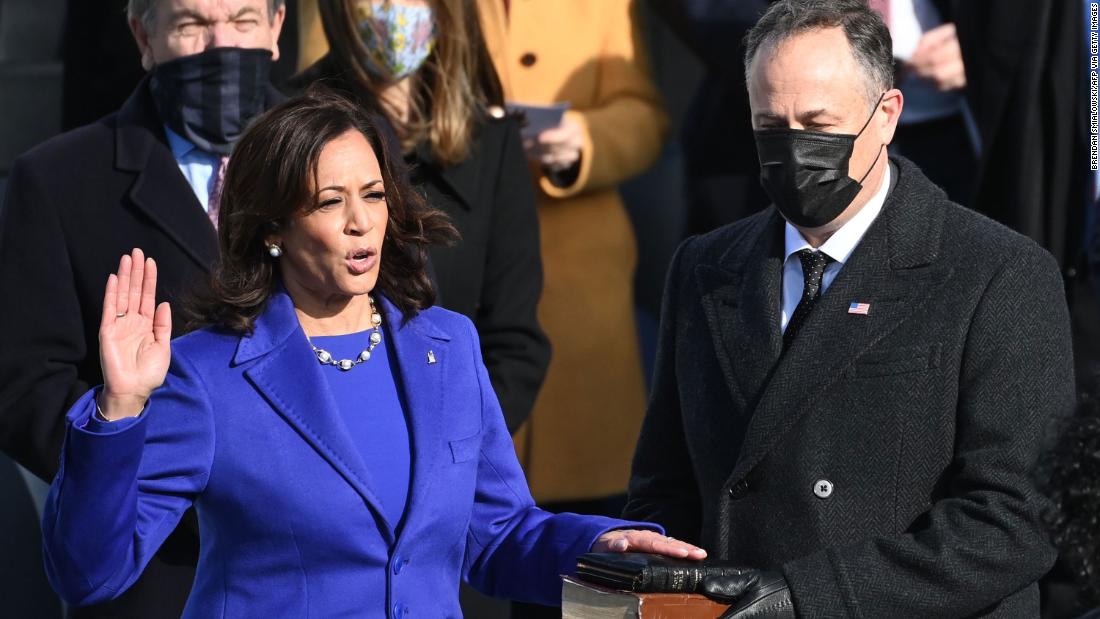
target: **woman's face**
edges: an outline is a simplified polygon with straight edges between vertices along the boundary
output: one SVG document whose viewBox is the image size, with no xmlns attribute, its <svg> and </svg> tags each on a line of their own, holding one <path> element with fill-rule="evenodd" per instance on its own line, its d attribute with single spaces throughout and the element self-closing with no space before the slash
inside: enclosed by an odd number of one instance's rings
<svg viewBox="0 0 1100 619">
<path fill-rule="evenodd" d="M 277 234 L 268 239 L 282 247 L 283 255 L 279 260 L 285 285 L 298 306 L 311 305 L 325 307 L 342 304 L 372 291 L 378 279 L 388 215 L 383 179 L 378 160 L 366 137 L 357 130 L 350 130 L 325 145 L 318 160 L 312 204 L 305 205 L 307 214 L 296 216 Z"/>
</svg>

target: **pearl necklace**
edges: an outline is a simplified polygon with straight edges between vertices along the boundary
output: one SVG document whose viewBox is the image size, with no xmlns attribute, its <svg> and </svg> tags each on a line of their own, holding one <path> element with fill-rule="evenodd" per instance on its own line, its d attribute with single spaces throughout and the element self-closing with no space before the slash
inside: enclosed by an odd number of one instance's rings
<svg viewBox="0 0 1100 619">
<path fill-rule="evenodd" d="M 371 318 L 373 330 L 369 337 L 370 341 L 369 347 L 361 351 L 356 359 L 334 359 L 331 353 L 314 345 L 307 337 L 311 347 L 321 365 L 330 365 L 338 367 L 341 371 L 347 371 L 360 364 L 369 360 L 373 351 L 381 341 L 382 337 L 380 329 L 382 322 L 381 314 L 376 311 L 373 298 L 368 296 L 372 313 Z"/>
</svg>

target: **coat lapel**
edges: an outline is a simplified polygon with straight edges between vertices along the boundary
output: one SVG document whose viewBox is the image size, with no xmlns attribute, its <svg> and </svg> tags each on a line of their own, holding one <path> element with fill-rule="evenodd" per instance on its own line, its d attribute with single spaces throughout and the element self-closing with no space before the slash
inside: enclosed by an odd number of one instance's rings
<svg viewBox="0 0 1100 619">
<path fill-rule="evenodd" d="M 935 263 L 942 228 L 943 206 L 936 200 L 934 187 L 910 164 L 898 162 L 902 176 L 880 215 L 811 313 L 798 336 L 779 360 L 752 415 L 738 462 L 727 483 L 738 482 L 771 451 L 784 435 L 843 374 L 852 362 L 909 317 L 952 272 L 950 266 Z M 871 306 L 868 315 L 849 314 L 847 310 L 852 302 L 867 303 Z"/>
<path fill-rule="evenodd" d="M 774 211 L 734 244 L 717 266 L 702 264 L 697 267 L 695 273 L 701 294 L 701 301 L 720 366 L 738 410 L 748 411 L 753 408 L 781 352 L 782 343 L 778 319 L 782 264 L 782 218 Z M 731 264 L 745 265 L 738 270 L 720 266 Z"/>
<path fill-rule="evenodd" d="M 409 499 L 407 504 L 405 521 L 412 515 L 425 513 L 434 502 L 431 496 L 431 485 L 436 476 L 434 472 L 443 457 L 450 453 L 444 443 L 445 409 L 444 387 L 448 370 L 452 363 L 449 346 L 450 336 L 442 332 L 427 318 L 421 314 L 407 321 L 402 320 L 400 310 L 382 296 L 383 310 L 391 327 L 391 340 L 395 353 L 400 390 L 406 410 L 412 453 L 412 466 Z"/>
<path fill-rule="evenodd" d="M 259 359 L 254 365 L 245 370 L 244 375 L 287 423 L 294 428 L 311 447 L 345 479 L 372 510 L 389 544 L 393 544 L 395 524 L 387 521 L 379 499 L 373 490 L 369 473 L 341 418 L 335 401 L 326 385 L 326 380 L 297 320 L 290 297 L 281 289 L 272 296 L 264 313 L 257 319 L 254 333 L 241 339 L 233 363 L 240 364 Z"/>
<path fill-rule="evenodd" d="M 118 169 L 137 174 L 128 196 L 132 206 L 156 226 L 202 269 L 209 271 L 217 260 L 218 250 L 216 233 L 210 221 L 178 167 L 165 140 L 163 128 L 155 113 L 146 79 L 139 85 L 120 111 L 117 118 L 115 153 L 115 164 Z"/>
</svg>

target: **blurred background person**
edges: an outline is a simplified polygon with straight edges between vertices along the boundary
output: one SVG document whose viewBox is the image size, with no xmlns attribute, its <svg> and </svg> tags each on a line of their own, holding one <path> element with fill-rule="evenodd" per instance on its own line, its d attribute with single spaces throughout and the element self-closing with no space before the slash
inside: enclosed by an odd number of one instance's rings
<svg viewBox="0 0 1100 619">
<path fill-rule="evenodd" d="M 622 181 L 647 169 L 661 151 L 667 119 L 649 75 L 648 62 L 630 0 L 544 2 L 534 1 L 478 0 L 483 31 L 507 101 L 532 105 L 569 104 L 560 125 L 525 139 L 525 149 L 538 188 L 542 254 L 546 278 L 538 315 L 555 351 L 529 423 L 516 434 L 516 447 L 537 503 L 549 510 L 612 515 L 621 512 L 633 452 L 645 406 L 645 388 L 634 316 L 633 276 L 637 252 L 632 228 L 616 188 Z M 514 617 L 541 617 L 536 608 L 517 607 Z"/>
<path fill-rule="evenodd" d="M 687 207 L 685 236 L 703 233 L 756 212 L 770 202 L 759 182 L 759 163 L 753 137 L 748 99 L 744 79 L 743 38 L 769 5 L 768 0 L 647 0 L 654 12 L 702 62 L 704 72 L 684 117 L 681 135 L 684 155 L 684 191 Z"/>
<path fill-rule="evenodd" d="M 1089 111 L 1087 49 L 1089 0 L 956 0 L 954 16 L 966 68 L 966 96 L 980 135 L 980 162 L 970 207 L 1034 239 L 1055 256 L 1062 269 L 1072 319 L 1076 373 L 1080 378 L 1093 374 L 1100 358 L 1100 305 L 1090 280 L 1097 275 L 1086 258 L 1096 220 L 1094 177 L 1088 166 Z"/>
<path fill-rule="evenodd" d="M 0 400 L 0 449 L 40 478 L 49 480 L 56 472 L 65 429 L 64 412 L 91 385 L 101 382 L 96 321 L 102 299 L 103 275 L 112 271 L 119 255 L 140 244 L 162 265 L 161 299 L 175 299 L 208 273 L 218 256 L 214 224 L 219 196 L 218 173 L 245 125 L 280 96 L 268 83 L 270 66 L 279 56 L 278 38 L 286 11 L 281 0 L 131 0 L 127 6 L 129 23 L 146 75 L 117 113 L 51 139 L 19 157 L 13 165 L 0 218 L 0 289 L 19 292 L 20 301 L 0 304 Z M 197 522 L 191 513 L 151 561 L 143 577 L 127 593 L 107 605 L 73 610 L 80 617 L 178 617 L 192 584 L 198 548 Z M 234 94 L 223 98 L 208 96 L 210 91 Z M 172 332 L 182 334 L 185 325 L 177 321 Z"/>
<path fill-rule="evenodd" d="M 880 14 L 890 30 L 895 62 L 895 82 L 905 97 L 906 103 L 890 150 L 911 160 L 956 203 L 966 205 L 970 202 L 977 163 L 973 125 L 969 120 L 963 90 L 966 85 L 966 73 L 956 28 L 952 21 L 952 0 L 870 0 L 869 5 Z"/>
<path fill-rule="evenodd" d="M 61 56 L 63 63 L 61 129 L 68 130 L 93 122 L 115 111 L 125 102 L 145 73 L 138 58 L 134 53 L 134 42 L 125 21 L 117 18 L 126 12 L 129 0 L 100 0 L 93 2 L 82 0 L 66 0 L 64 10 L 64 29 L 61 44 Z M 284 16 L 279 58 L 272 62 L 270 79 L 273 84 L 281 84 L 295 72 L 297 58 L 297 0 L 283 0 Z M 3 0 L 6 5 L 18 0 Z"/>
<path fill-rule="evenodd" d="M 473 0 L 320 0 L 318 6 L 329 51 L 290 82 L 297 91 L 319 81 L 348 95 L 361 106 L 387 118 L 398 135 L 415 185 L 433 207 L 445 211 L 460 234 L 460 242 L 450 247 L 432 247 L 430 264 L 438 292 L 437 304 L 472 318 L 480 335 L 482 352 L 510 431 L 515 431 L 529 416 L 550 357 L 550 345 L 539 326 L 536 313 L 542 285 L 542 274 L 534 190 L 524 161 L 517 120 L 503 115 L 503 92 L 484 45 Z"/>
<path fill-rule="evenodd" d="M 648 75 L 644 48 L 636 30 L 630 0 L 599 2 L 505 2 L 501 0 L 479 0 L 483 30 L 508 101 L 541 105 L 564 102 L 570 105 L 559 127 L 547 129 L 524 144 L 539 190 L 539 216 L 546 283 L 538 314 L 556 352 L 528 427 L 516 439 L 536 499 L 543 505 L 601 511 L 604 499 L 623 494 L 629 470 L 629 460 L 644 408 L 644 390 L 633 317 L 631 284 L 636 253 L 632 231 L 616 189 L 617 184 L 645 169 L 655 159 L 662 143 L 666 118 Z M 562 44 L 562 33 L 569 33 L 568 45 Z"/>
</svg>

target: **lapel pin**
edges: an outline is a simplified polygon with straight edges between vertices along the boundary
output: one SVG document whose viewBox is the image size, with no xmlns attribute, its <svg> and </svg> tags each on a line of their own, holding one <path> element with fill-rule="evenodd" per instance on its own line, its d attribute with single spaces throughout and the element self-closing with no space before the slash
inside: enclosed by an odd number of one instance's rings
<svg viewBox="0 0 1100 619">
<path fill-rule="evenodd" d="M 870 303 L 864 303 L 854 302 L 849 305 L 848 312 L 849 314 L 862 315 L 869 315 Z"/>
<path fill-rule="evenodd" d="M 429 350 L 427 354 L 427 362 L 430 366 L 430 364 L 435 364 L 436 362 L 436 357 L 434 351 Z"/>
</svg>

